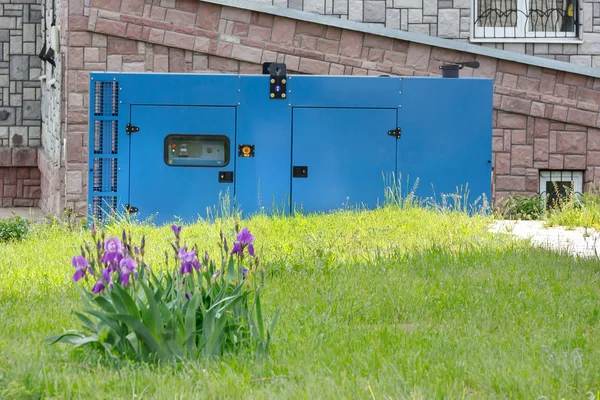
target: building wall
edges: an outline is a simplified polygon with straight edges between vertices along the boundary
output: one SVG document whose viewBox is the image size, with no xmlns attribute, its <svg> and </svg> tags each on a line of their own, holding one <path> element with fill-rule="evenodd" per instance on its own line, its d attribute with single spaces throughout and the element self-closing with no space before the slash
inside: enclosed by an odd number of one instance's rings
<svg viewBox="0 0 600 400">
<path fill-rule="evenodd" d="M 50 22 L 53 16 L 52 5 L 54 1 L 57 19 L 60 24 L 61 37 L 60 46 L 56 49 L 55 64 L 54 68 L 49 64 L 44 64 L 42 71 L 46 75 L 46 80 L 41 82 L 42 98 L 42 136 L 41 147 L 38 152 L 38 164 L 41 171 L 41 188 L 43 195 L 40 201 L 40 207 L 44 213 L 57 215 L 61 213 L 65 205 L 65 166 L 64 145 L 66 122 L 63 105 L 66 101 L 63 95 L 68 90 L 63 86 L 65 75 L 65 55 L 67 50 L 68 26 L 68 18 L 67 9 L 61 0 L 43 0 L 46 4 L 46 16 Z M 41 34 L 50 44 L 49 31 Z M 70 140 L 76 140 L 77 136 L 72 136 Z M 80 139 L 79 146 L 83 144 Z M 55 83 L 51 84 L 54 78 Z"/>
<path fill-rule="evenodd" d="M 40 179 L 37 163 L 36 149 L 41 143 L 41 110 L 40 103 L 41 93 L 39 81 L 41 61 L 37 55 L 42 45 L 40 38 L 41 6 L 34 0 L 0 0 L 0 174 L 0 207 L 21 206 L 36 206 L 40 197 Z"/>
<path fill-rule="evenodd" d="M 462 41 L 470 41 L 471 15 L 473 0 L 265 0 L 255 0 L 255 1 L 279 7 L 295 9 L 355 21 L 379 25 L 395 29 Z M 554 43 L 540 39 L 530 43 L 512 43 L 500 40 L 496 43 L 480 43 L 485 46 L 569 62 L 588 67 L 600 67 L 600 0 L 579 0 L 581 3 L 580 18 L 583 35 L 583 43 L 577 42 Z"/>
<path fill-rule="evenodd" d="M 510 193 L 537 193 L 540 169 L 551 168 L 585 170 L 585 182 L 600 184 L 600 121 L 598 111 L 600 100 L 600 79 L 522 64 L 344 29 L 192 0 L 139 0 L 121 1 L 91 0 L 89 7 L 80 0 L 72 0 L 68 6 L 68 44 L 63 89 L 69 92 L 65 108 L 66 142 L 66 206 L 84 214 L 87 204 L 88 111 L 89 71 L 233 73 L 261 73 L 261 63 L 269 61 L 285 62 L 291 73 L 373 75 L 386 74 L 435 76 L 440 73 L 439 67 L 442 63 L 478 60 L 482 67 L 476 70 L 464 69 L 461 74 L 495 78 L 493 149 L 496 178 L 495 193 L 498 199 Z"/>
</svg>

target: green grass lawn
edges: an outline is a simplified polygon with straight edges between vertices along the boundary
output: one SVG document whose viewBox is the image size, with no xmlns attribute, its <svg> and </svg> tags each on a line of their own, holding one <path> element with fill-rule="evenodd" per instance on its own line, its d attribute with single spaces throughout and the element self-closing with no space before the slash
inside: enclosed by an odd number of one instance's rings
<svg viewBox="0 0 600 400">
<path fill-rule="evenodd" d="M 256 237 L 256 250 L 266 271 L 266 287 L 262 300 L 268 318 L 278 306 L 282 308 L 268 362 L 234 355 L 223 359 L 161 366 L 109 361 L 82 348 L 74 350 L 63 345 L 46 346 L 43 339 L 79 325 L 72 312 L 82 308 L 74 284 L 70 281 L 73 270 L 69 262 L 88 233 L 55 225 L 34 229 L 24 241 L 0 245 L 0 399 L 92 399 L 307 398 L 311 399 L 496 398 L 592 398 L 600 394 L 600 260 L 584 260 L 532 248 L 507 237 L 487 234 L 488 218 L 413 209 L 387 208 L 369 212 L 288 218 L 257 217 L 244 223 Z M 137 239 L 146 234 L 149 261 L 158 269 L 173 232 L 167 227 L 134 226 L 130 229 Z M 216 252 L 220 227 L 231 233 L 233 221 L 184 226 L 183 239 Z M 113 226 L 110 234 L 119 235 L 123 226 Z"/>
</svg>

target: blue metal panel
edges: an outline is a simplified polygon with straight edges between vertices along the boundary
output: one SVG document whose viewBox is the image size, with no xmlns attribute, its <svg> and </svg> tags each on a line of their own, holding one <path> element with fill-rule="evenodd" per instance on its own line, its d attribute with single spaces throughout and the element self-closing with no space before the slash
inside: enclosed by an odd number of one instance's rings
<svg viewBox="0 0 600 400">
<path fill-rule="evenodd" d="M 177 216 L 186 221 L 195 221 L 199 217 L 203 218 L 207 216 L 207 207 L 213 210 L 219 206 L 220 196 L 228 196 L 231 201 L 233 197 L 233 183 L 219 183 L 219 171 L 234 171 L 235 159 L 233 149 L 235 134 L 236 109 L 232 107 L 166 106 L 132 106 L 131 122 L 141 130 L 131 135 L 130 205 L 139 209 L 136 215 L 141 220 L 154 215 L 153 221 L 159 224 L 174 220 Z M 170 134 L 181 135 L 191 134 L 206 135 L 224 135 L 230 139 L 229 165 L 221 167 L 205 167 L 171 166 L 165 162 L 165 138 Z"/>
<path fill-rule="evenodd" d="M 385 192 L 385 176 L 396 171 L 396 138 L 387 133 L 396 128 L 397 109 L 355 109 L 293 108 L 293 166 L 308 166 L 308 178 L 292 178 L 292 201 L 295 209 L 301 209 L 305 212 L 325 212 L 347 206 L 373 208 L 383 204 Z"/>
<path fill-rule="evenodd" d="M 402 79 L 398 77 L 356 76 L 317 76 L 304 75 L 290 77 L 288 81 L 288 99 L 293 107 L 333 107 L 340 108 L 345 107 L 368 108 L 398 108 L 401 104 Z"/>
<path fill-rule="evenodd" d="M 241 77 L 237 75 L 179 74 L 145 73 L 92 73 L 91 78 L 106 80 L 117 80 L 121 86 L 120 101 L 126 104 L 165 105 L 200 105 L 223 106 L 237 106 L 239 99 L 239 89 Z"/>
<path fill-rule="evenodd" d="M 274 206 L 277 211 L 289 212 L 289 199 L 291 172 L 291 108 L 286 100 L 273 100 L 269 98 L 269 76 L 243 76 L 241 90 L 241 103 L 238 108 L 237 119 L 238 119 L 236 153 L 239 145 L 246 144 L 255 145 L 255 157 L 238 157 L 236 163 L 236 205 L 243 214 L 250 213 L 263 209 L 268 212 Z"/>
<path fill-rule="evenodd" d="M 399 142 L 398 171 L 402 177 L 404 188 L 410 178 L 409 187 L 419 178 L 419 183 L 416 195 L 423 198 L 436 196 L 439 203 L 441 193 L 452 194 L 467 187 L 470 193 L 468 201 L 473 201 L 484 193 L 489 201 L 491 190 L 491 180 L 493 88 L 491 79 L 478 79 L 404 78 L 403 83 L 403 105 L 399 112 L 399 125 L 402 129 L 402 136 Z"/>
</svg>

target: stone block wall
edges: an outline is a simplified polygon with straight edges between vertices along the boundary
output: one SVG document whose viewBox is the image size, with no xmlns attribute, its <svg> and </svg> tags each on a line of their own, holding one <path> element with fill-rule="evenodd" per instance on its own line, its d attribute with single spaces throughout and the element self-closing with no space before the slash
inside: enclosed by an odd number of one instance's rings
<svg viewBox="0 0 600 400">
<path fill-rule="evenodd" d="M 586 184 L 600 184 L 599 142 L 600 138 L 600 79 L 436 47 L 319 24 L 191 0 L 91 0 L 88 7 L 83 0 L 72 0 L 67 4 L 68 26 L 63 90 L 69 93 L 62 102 L 66 139 L 65 206 L 85 214 L 87 204 L 88 108 L 89 71 L 232 73 L 261 73 L 261 63 L 269 61 L 285 62 L 291 73 L 373 75 L 387 74 L 431 76 L 440 75 L 439 65 L 446 62 L 478 61 L 482 64 L 478 70 L 463 69 L 462 75 L 495 78 L 493 145 L 496 200 L 512 193 L 537 193 L 540 170 L 555 168 L 583 170 Z"/>
<path fill-rule="evenodd" d="M 1 207 L 37 207 L 41 195 L 40 180 L 40 172 L 37 166 L 37 153 L 36 149 L 22 147 L 16 148 L 0 147 L 0 191 Z"/>
<path fill-rule="evenodd" d="M 395 29 L 462 41 L 469 41 L 473 0 L 266 0 L 254 0 L 278 7 L 295 9 L 355 21 L 379 25 Z M 580 0 L 583 43 L 572 42 L 560 43 L 540 40 L 528 43 L 516 43 L 508 41 L 493 43 L 484 43 L 480 45 L 531 55 L 555 59 L 589 67 L 600 67 L 600 0 Z"/>
<path fill-rule="evenodd" d="M 41 173 L 41 187 L 43 195 L 40 201 L 40 207 L 45 214 L 59 215 L 65 206 L 65 165 L 63 143 L 66 136 L 65 131 L 67 127 L 64 112 L 64 107 L 68 107 L 68 99 L 64 98 L 63 80 L 65 76 L 65 55 L 67 50 L 68 28 L 68 19 L 65 8 L 60 0 L 43 0 L 45 4 L 45 15 L 49 22 L 53 20 L 53 2 L 56 9 L 57 19 L 60 24 L 61 36 L 60 45 L 56 50 L 56 55 L 54 59 L 56 65 L 54 69 L 50 64 L 44 64 L 43 71 L 46 77 L 45 81 L 41 82 L 42 98 L 42 146 L 39 150 L 38 162 Z M 41 36 L 50 44 L 49 31 Z M 80 153 L 83 144 L 80 140 L 78 144 Z M 55 84 L 50 83 L 52 79 L 56 80 Z M 77 139 L 74 135 L 71 140 Z"/>
<path fill-rule="evenodd" d="M 31 150 L 41 146 L 41 91 L 39 81 L 41 60 L 37 56 L 42 46 L 40 38 L 41 7 L 36 0 L 0 0 L 0 179 L 0 206 L 4 207 L 37 205 L 40 195 L 39 171 L 37 171 L 36 150 Z"/>
</svg>

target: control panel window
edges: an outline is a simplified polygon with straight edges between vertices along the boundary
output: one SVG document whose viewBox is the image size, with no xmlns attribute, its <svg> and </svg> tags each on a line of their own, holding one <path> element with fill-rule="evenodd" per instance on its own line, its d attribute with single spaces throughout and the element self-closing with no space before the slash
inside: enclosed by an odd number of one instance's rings
<svg viewBox="0 0 600 400">
<path fill-rule="evenodd" d="M 164 151 L 165 163 L 170 166 L 222 167 L 229 163 L 229 155 L 230 141 L 226 136 L 218 135 L 173 134 L 166 136 L 164 143 L 165 148 Z"/>
</svg>

